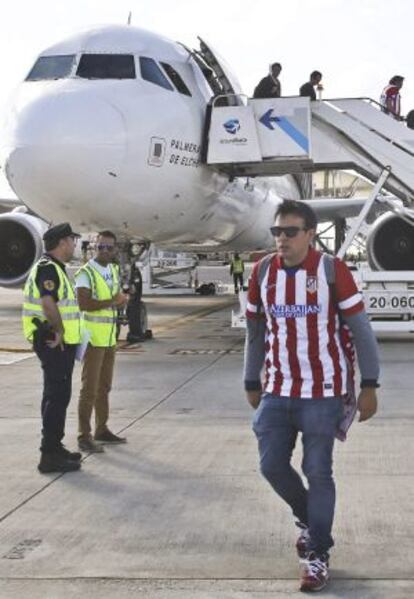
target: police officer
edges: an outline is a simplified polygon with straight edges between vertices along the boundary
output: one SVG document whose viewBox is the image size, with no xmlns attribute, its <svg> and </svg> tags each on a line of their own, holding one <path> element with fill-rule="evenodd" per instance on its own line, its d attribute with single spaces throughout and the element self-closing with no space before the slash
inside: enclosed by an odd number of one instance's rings
<svg viewBox="0 0 414 599">
<path fill-rule="evenodd" d="M 109 393 L 111 389 L 114 368 L 117 324 L 117 308 L 127 304 L 128 297 L 120 291 L 119 267 L 114 262 L 116 254 L 116 237 L 111 231 L 103 231 L 97 236 L 96 252 L 94 258 L 88 261 L 75 275 L 79 306 L 82 311 L 82 326 L 89 332 L 90 338 L 83 363 L 82 380 L 78 409 L 79 422 L 78 443 L 80 450 L 98 453 L 103 451 L 103 446 L 95 441 L 110 444 L 125 443 L 126 439 L 113 433 L 107 426 L 109 415 Z M 93 409 L 95 413 L 95 425 L 94 438 L 92 438 L 90 421 Z"/>
<path fill-rule="evenodd" d="M 81 453 L 70 452 L 62 445 L 65 429 L 66 412 L 71 396 L 72 375 L 77 344 L 80 342 L 80 316 L 75 293 L 65 269 L 65 263 L 69 262 L 73 255 L 78 235 L 73 232 L 69 223 L 63 223 L 52 227 L 46 231 L 43 237 L 46 252 L 32 268 L 24 288 L 23 321 L 24 336 L 33 344 L 33 348 L 40 360 L 44 375 L 43 397 L 41 406 L 42 424 L 41 458 L 38 467 L 41 473 L 74 471 L 80 468 Z"/>
</svg>

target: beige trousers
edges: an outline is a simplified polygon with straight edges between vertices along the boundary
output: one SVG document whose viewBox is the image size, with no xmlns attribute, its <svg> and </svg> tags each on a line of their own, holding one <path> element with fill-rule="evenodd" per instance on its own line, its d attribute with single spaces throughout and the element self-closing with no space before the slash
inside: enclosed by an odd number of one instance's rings
<svg viewBox="0 0 414 599">
<path fill-rule="evenodd" d="M 113 375 L 115 356 L 115 346 L 111 347 L 96 347 L 89 345 L 86 351 L 84 359 L 81 380 L 81 388 L 78 407 L 78 413 L 79 425 L 78 438 L 90 438 L 91 434 L 91 419 L 92 411 L 95 410 L 95 434 L 103 433 L 107 428 L 107 423 L 109 416 L 109 393 L 111 389 Z"/>
</svg>

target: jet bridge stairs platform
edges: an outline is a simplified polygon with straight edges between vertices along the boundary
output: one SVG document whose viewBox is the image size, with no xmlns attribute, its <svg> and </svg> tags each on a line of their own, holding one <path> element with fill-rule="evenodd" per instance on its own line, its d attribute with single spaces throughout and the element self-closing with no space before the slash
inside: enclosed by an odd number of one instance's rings
<svg viewBox="0 0 414 599">
<path fill-rule="evenodd" d="M 370 98 L 340 99 L 312 101 L 308 98 L 294 97 L 271 99 L 253 99 L 237 96 L 238 105 L 222 106 L 223 96 L 217 96 L 212 103 L 210 121 L 206 126 L 206 163 L 233 177 L 271 176 L 300 173 L 311 173 L 322 170 L 352 169 L 374 182 L 378 181 L 385 168 L 388 173 L 382 188 L 401 199 L 408 206 L 414 203 L 414 131 L 381 111 L 378 104 Z"/>
<path fill-rule="evenodd" d="M 257 177 L 289 174 L 298 175 L 324 170 L 352 169 L 373 182 L 374 187 L 347 235 L 338 253 L 343 258 L 382 189 L 402 200 L 407 208 L 414 208 L 414 131 L 383 112 L 375 101 L 368 98 L 342 99 L 312 101 L 308 98 L 251 99 L 227 94 L 227 106 L 223 106 L 223 95 L 214 99 L 205 129 L 206 133 L 205 155 L 207 164 L 231 177 Z M 414 272 L 362 271 L 358 283 L 363 292 L 368 313 L 378 333 L 414 333 Z M 244 313 L 241 299 L 241 311 L 233 315 L 233 326 L 243 326 Z M 399 215 L 414 226 L 413 211 L 409 210 Z"/>
</svg>

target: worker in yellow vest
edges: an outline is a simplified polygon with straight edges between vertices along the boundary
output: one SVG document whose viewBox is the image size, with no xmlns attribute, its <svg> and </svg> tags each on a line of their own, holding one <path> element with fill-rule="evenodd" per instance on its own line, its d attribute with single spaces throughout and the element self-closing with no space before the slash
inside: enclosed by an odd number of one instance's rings
<svg viewBox="0 0 414 599">
<path fill-rule="evenodd" d="M 233 277 L 234 285 L 234 291 L 236 295 L 240 288 L 242 291 L 244 283 L 243 272 L 244 274 L 244 262 L 240 257 L 238 253 L 235 253 L 233 258 L 230 264 L 230 273 Z"/>
<path fill-rule="evenodd" d="M 116 237 L 111 231 L 104 231 L 98 234 L 95 256 L 84 265 L 75 275 L 77 295 L 80 309 L 82 313 L 82 327 L 89 335 L 89 342 L 84 358 L 82 373 L 82 382 L 78 407 L 79 426 L 78 431 L 78 445 L 81 450 L 97 453 L 104 451 L 101 443 L 113 444 L 126 442 L 125 438 L 117 435 L 110 431 L 107 425 L 109 414 L 109 394 L 112 384 L 115 357 L 117 324 L 117 308 L 125 305 L 129 297 L 121 292 L 119 268 L 114 262 L 116 251 Z M 95 414 L 95 429 L 93 438 L 91 428 L 91 418 L 93 410 Z"/>
<path fill-rule="evenodd" d="M 41 457 L 38 468 L 41 473 L 74 471 L 79 469 L 81 456 L 80 452 L 71 452 L 62 445 L 65 429 L 66 412 L 71 396 L 72 375 L 77 345 L 80 341 L 80 315 L 74 290 L 65 270 L 65 263 L 69 262 L 73 255 L 78 235 L 73 232 L 69 223 L 62 223 L 47 230 L 43 237 L 46 252 L 34 265 L 25 284 L 22 320 L 24 335 L 31 344 L 41 363 L 44 375 L 43 397 L 41 406 L 42 424 Z"/>
</svg>

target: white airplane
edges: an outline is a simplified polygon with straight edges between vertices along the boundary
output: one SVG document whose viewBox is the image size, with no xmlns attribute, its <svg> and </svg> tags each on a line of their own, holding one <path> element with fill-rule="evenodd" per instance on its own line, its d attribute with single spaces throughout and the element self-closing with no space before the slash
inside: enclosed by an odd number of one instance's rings
<svg viewBox="0 0 414 599">
<path fill-rule="evenodd" d="M 21 286 L 42 250 L 41 236 L 48 223 L 69 221 L 75 230 L 94 231 L 109 229 L 124 241 L 188 251 L 257 250 L 274 246 L 269 230 L 278 203 L 284 198 L 304 199 L 310 195 L 304 184 L 310 177 L 291 176 L 232 179 L 202 162 L 203 133 L 208 102 L 216 94 L 229 92 L 240 93 L 240 85 L 223 60 L 201 40 L 201 51 L 192 51 L 181 44 L 132 26 L 109 26 L 92 29 L 67 39 L 43 51 L 17 91 L 2 134 L 0 158 L 10 185 L 29 212 L 15 211 L 0 215 L 0 286 Z M 361 200 L 310 200 L 321 220 L 355 215 L 361 209 Z M 383 248 L 385 239 L 377 228 L 375 234 Z M 396 258 L 405 246 L 403 239 L 396 248 Z M 383 264 L 393 265 L 390 255 Z M 397 235 L 398 227 L 393 226 L 392 235 Z"/>
</svg>

